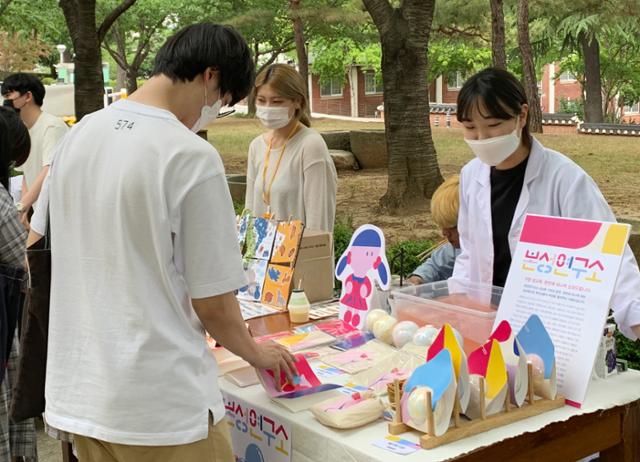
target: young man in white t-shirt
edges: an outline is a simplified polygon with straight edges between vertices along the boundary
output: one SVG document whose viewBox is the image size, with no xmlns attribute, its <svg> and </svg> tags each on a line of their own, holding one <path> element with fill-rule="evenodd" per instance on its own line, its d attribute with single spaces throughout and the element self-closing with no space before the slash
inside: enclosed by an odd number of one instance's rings
<svg viewBox="0 0 640 462">
<path fill-rule="evenodd" d="M 43 104 L 46 91 L 41 81 L 35 76 L 23 73 L 17 73 L 9 76 L 2 82 L 1 94 L 9 104 L 19 111 L 22 120 L 29 130 L 31 141 L 31 149 L 29 158 L 25 164 L 17 170 L 23 172 L 21 199 L 16 205 L 21 213 L 21 222 L 28 228 L 28 214 L 30 210 L 37 202 L 44 179 L 48 172 L 53 151 L 58 142 L 68 131 L 67 125 L 59 118 L 41 110 Z"/>
<path fill-rule="evenodd" d="M 294 359 L 285 349 L 273 343 L 257 345 L 245 327 L 234 292 L 246 283 L 237 244 L 234 211 L 220 156 L 212 146 L 193 132 L 214 121 L 221 106 L 234 104 L 246 96 L 255 78 L 252 60 L 244 39 L 231 28 L 207 23 L 188 26 L 169 39 L 157 54 L 153 77 L 131 97 L 85 117 L 57 147 L 45 195 L 49 198 L 51 226 L 52 270 L 45 418 L 51 426 L 74 434 L 80 461 L 152 462 L 233 461 L 223 402 L 217 383 L 217 366 L 204 338 L 205 329 L 224 346 L 258 368 L 282 369 L 292 379 Z M 33 231 L 29 241 L 39 238 Z"/>
</svg>

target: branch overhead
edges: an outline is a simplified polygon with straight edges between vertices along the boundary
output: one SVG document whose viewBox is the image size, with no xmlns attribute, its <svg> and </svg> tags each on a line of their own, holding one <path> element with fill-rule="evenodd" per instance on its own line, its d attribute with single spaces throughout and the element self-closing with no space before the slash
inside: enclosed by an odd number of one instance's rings
<svg viewBox="0 0 640 462">
<path fill-rule="evenodd" d="M 124 0 L 107 15 L 100 26 L 98 30 L 98 38 L 101 43 L 105 39 L 106 34 L 115 21 L 127 10 L 137 1 L 135 0 Z"/>
</svg>

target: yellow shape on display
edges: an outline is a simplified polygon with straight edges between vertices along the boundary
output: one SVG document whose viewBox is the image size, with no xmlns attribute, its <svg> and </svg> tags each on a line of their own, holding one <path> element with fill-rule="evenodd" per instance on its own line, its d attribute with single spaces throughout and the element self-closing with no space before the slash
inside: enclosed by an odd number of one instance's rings
<svg viewBox="0 0 640 462">
<path fill-rule="evenodd" d="M 461 364 L 463 359 L 462 350 L 455 335 L 454 335 L 452 327 L 448 324 L 444 324 L 443 328 L 444 330 L 444 348 L 448 349 L 451 354 L 452 361 L 454 368 L 456 377 L 460 377 L 460 372 Z"/>
<path fill-rule="evenodd" d="M 623 224 L 611 224 L 608 229 L 606 235 L 602 249 L 602 253 L 614 255 L 622 255 L 624 251 L 629 231 L 629 225 Z"/>
<path fill-rule="evenodd" d="M 284 346 L 289 347 L 294 346 L 299 343 L 303 341 L 308 335 L 307 333 L 302 333 L 304 334 L 299 334 L 286 337 L 279 339 L 278 338 L 278 343 L 280 343 Z"/>
<path fill-rule="evenodd" d="M 497 340 L 493 339 L 492 341 L 490 354 L 486 372 L 486 386 L 487 384 L 486 396 L 490 399 L 494 398 L 503 388 L 506 384 L 508 379 L 506 367 L 500 346 Z"/>
</svg>

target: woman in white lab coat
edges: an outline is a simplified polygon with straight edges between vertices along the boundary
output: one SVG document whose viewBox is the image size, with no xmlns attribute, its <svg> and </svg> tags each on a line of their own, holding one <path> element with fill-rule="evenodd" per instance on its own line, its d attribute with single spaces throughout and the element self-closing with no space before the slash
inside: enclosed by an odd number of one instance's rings
<svg viewBox="0 0 640 462">
<path fill-rule="evenodd" d="M 504 286 L 515 247 L 521 232 L 526 213 L 607 221 L 615 221 L 615 217 L 595 182 L 585 171 L 567 157 L 544 146 L 530 135 L 528 127 L 528 104 L 524 88 L 513 75 L 504 70 L 488 68 L 473 76 L 465 83 L 458 96 L 457 119 L 464 125 L 464 139 L 477 157 L 462 168 L 460 184 L 460 208 L 458 222 L 461 252 L 456 261 L 453 277 L 478 282 Z M 640 336 L 640 274 L 636 260 L 627 245 L 611 305 L 619 328 L 627 337 L 634 339 Z"/>
</svg>

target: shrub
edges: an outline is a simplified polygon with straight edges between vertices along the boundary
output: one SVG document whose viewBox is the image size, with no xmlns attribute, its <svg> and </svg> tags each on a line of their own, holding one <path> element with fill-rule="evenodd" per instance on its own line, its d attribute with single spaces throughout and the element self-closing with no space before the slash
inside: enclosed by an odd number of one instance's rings
<svg viewBox="0 0 640 462">
<path fill-rule="evenodd" d="M 387 257 L 392 274 L 402 274 L 404 278 L 408 277 L 421 263 L 417 256 L 431 247 L 434 243 L 429 240 L 408 240 L 393 245 L 387 248 Z M 401 266 L 401 259 L 400 255 L 403 250 L 404 254 L 402 258 L 402 269 Z"/>
<path fill-rule="evenodd" d="M 618 358 L 628 360 L 628 367 L 636 370 L 640 369 L 640 341 L 632 341 L 623 336 L 620 332 L 616 332 L 616 346 Z"/>
<path fill-rule="evenodd" d="M 340 257 L 344 252 L 348 246 L 351 238 L 353 234 L 354 230 L 353 224 L 351 218 L 343 221 L 336 221 L 334 228 L 333 239 L 334 237 L 334 257 L 336 264 Z"/>
<path fill-rule="evenodd" d="M 234 201 L 233 203 L 234 209 L 236 215 L 240 215 L 244 210 L 245 206 L 244 202 L 238 202 Z"/>
</svg>

